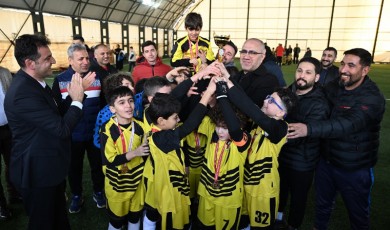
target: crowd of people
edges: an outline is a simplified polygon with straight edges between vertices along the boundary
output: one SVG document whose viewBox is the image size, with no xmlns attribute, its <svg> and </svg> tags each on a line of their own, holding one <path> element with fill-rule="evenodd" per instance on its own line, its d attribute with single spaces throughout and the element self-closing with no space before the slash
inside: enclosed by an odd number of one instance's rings
<svg viewBox="0 0 390 230">
<path fill-rule="evenodd" d="M 327 229 L 336 194 L 341 194 L 349 216 L 351 229 L 370 229 L 370 194 L 373 181 L 373 170 L 378 158 L 380 125 L 385 109 L 385 98 L 368 75 L 372 59 L 371 53 L 361 48 L 346 50 L 338 68 L 334 64 L 338 53 L 334 47 L 326 47 L 320 60 L 311 56 L 311 51 L 299 60 L 300 46 L 284 49 L 280 43 L 274 54 L 264 42 L 256 38 L 247 39 L 239 49 L 231 40 L 222 48 L 222 62 L 216 60 L 209 39 L 199 36 L 203 26 L 201 14 L 189 13 L 185 19 L 185 28 L 188 34 L 175 42 L 172 52 L 171 66 L 164 64 L 158 55 L 156 44 L 147 40 L 141 45 L 142 55 L 137 58 L 132 46 L 127 57 L 119 46 L 115 49 L 116 67 L 110 64 L 111 49 L 105 44 L 96 45 L 92 51 L 86 46 L 82 37 L 77 36 L 67 50 L 69 68 L 56 76 L 51 89 L 44 80 L 52 74 L 51 65 L 56 62 L 49 47 L 51 42 L 44 36 L 24 34 L 18 37 L 15 43 L 15 57 L 21 69 L 12 77 L 7 69 L 0 68 L 0 122 L 1 152 L 5 161 L 6 181 L 10 202 L 23 202 L 29 220 L 28 229 L 70 229 L 68 214 L 76 215 L 82 210 L 87 194 L 83 193 L 83 164 L 85 153 L 88 158 L 93 188 L 90 196 L 98 208 L 106 209 L 109 230 L 122 229 L 299 229 L 303 222 L 309 192 L 313 183 L 316 191 L 315 230 Z M 280 68 L 285 54 L 296 67 L 294 83 L 287 86 Z M 0 183 L 0 218 L 5 219 L 12 217 Z M 129 61 L 129 73 L 121 72 L 125 58 Z M 241 71 L 235 66 L 234 58 L 239 52 Z M 67 202 L 66 183 L 71 194 Z"/>
</svg>

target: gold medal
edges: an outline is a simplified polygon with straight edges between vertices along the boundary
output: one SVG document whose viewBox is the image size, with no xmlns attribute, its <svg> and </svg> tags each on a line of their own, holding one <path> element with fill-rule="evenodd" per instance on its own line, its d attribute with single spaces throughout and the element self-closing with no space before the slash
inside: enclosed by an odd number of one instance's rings
<svg viewBox="0 0 390 230">
<path fill-rule="evenodd" d="M 220 187 L 220 185 L 218 181 L 214 181 L 213 186 L 214 189 L 219 189 Z"/>
<path fill-rule="evenodd" d="M 123 174 L 127 173 L 129 169 L 128 169 L 127 165 L 122 165 L 120 170 L 121 172 L 121 174 Z"/>
</svg>

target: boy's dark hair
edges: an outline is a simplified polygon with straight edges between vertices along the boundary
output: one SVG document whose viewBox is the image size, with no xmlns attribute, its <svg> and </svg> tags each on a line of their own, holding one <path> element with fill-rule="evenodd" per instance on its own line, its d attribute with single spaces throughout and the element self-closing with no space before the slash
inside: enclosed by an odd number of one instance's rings
<svg viewBox="0 0 390 230">
<path fill-rule="evenodd" d="M 165 86 L 170 86 L 170 82 L 165 78 L 157 76 L 150 78 L 145 82 L 144 87 L 144 94 L 146 97 L 150 96 L 154 96 L 159 89 Z"/>
<path fill-rule="evenodd" d="M 281 99 L 281 100 L 285 107 L 287 111 L 286 110 L 286 115 L 291 112 L 293 108 L 297 105 L 298 101 L 296 94 L 295 94 L 288 88 L 277 88 L 275 91 Z"/>
<path fill-rule="evenodd" d="M 363 67 L 368 66 L 370 66 L 372 62 L 372 58 L 371 54 L 367 50 L 360 48 L 353 48 L 355 49 L 351 49 L 344 52 L 344 55 L 349 55 L 347 54 L 354 55 L 360 57 L 360 61 L 359 62 Z"/>
<path fill-rule="evenodd" d="M 141 49 L 142 47 L 142 52 L 144 52 L 144 48 L 148 46 L 153 45 L 153 46 L 157 51 L 157 48 L 156 43 L 150 40 L 145 41 L 143 44 L 142 42 Z"/>
<path fill-rule="evenodd" d="M 80 35 L 74 35 L 73 38 L 73 40 L 80 40 L 83 44 L 85 42 L 84 38 Z"/>
<path fill-rule="evenodd" d="M 336 54 L 334 55 L 337 56 L 337 50 L 333 47 L 328 47 L 323 51 L 332 51 Z"/>
<path fill-rule="evenodd" d="M 103 88 L 103 92 L 106 96 L 112 90 L 120 86 L 122 86 L 122 83 L 123 79 L 130 81 L 134 88 L 134 82 L 131 76 L 128 74 L 121 72 L 118 73 L 111 74 L 106 78 L 104 79 Z"/>
<path fill-rule="evenodd" d="M 315 74 L 320 74 L 321 70 L 321 64 L 319 60 L 313 57 L 305 57 L 301 59 L 300 59 L 297 66 L 298 67 L 300 63 L 305 62 L 307 62 L 313 64 L 315 68 Z"/>
<path fill-rule="evenodd" d="M 228 43 L 225 44 L 230 46 L 234 49 L 235 53 L 234 55 L 236 55 L 238 51 L 238 49 L 236 45 L 235 45 L 230 39 Z"/>
<path fill-rule="evenodd" d="M 45 36 L 41 35 L 37 35 L 25 34 L 18 37 L 15 42 L 15 46 L 14 55 L 20 67 L 22 68 L 26 67 L 24 62 L 27 59 L 34 61 L 38 60 L 41 56 L 38 51 L 38 48 L 42 47 L 46 47 L 50 45 L 51 43 L 49 39 Z"/>
<path fill-rule="evenodd" d="M 110 106 L 114 106 L 115 100 L 118 98 L 122 97 L 129 96 L 129 95 L 133 97 L 134 96 L 132 91 L 127 87 L 123 86 L 120 86 L 108 92 L 107 97 L 106 95 L 108 103 Z"/>
<path fill-rule="evenodd" d="M 185 28 L 194 29 L 202 29 L 203 25 L 203 23 L 201 15 L 197 13 L 193 12 L 192 12 L 188 14 L 187 15 L 185 19 Z"/>
<path fill-rule="evenodd" d="M 212 108 L 209 110 L 208 115 L 213 122 L 215 124 L 218 126 L 226 126 L 226 123 L 223 114 L 222 110 L 218 103 Z M 239 119 L 241 128 L 244 128 L 247 123 L 248 119 L 248 117 L 244 115 L 241 111 L 232 104 L 230 102 L 230 104 L 232 108 L 235 113 L 236 117 Z"/>
<path fill-rule="evenodd" d="M 180 103 L 176 98 L 169 94 L 157 93 L 156 94 L 153 98 L 148 109 L 148 113 L 151 120 L 153 124 L 157 124 L 158 117 L 163 117 L 161 118 L 167 119 L 175 113 L 179 113 L 181 108 L 181 104 Z"/>
</svg>

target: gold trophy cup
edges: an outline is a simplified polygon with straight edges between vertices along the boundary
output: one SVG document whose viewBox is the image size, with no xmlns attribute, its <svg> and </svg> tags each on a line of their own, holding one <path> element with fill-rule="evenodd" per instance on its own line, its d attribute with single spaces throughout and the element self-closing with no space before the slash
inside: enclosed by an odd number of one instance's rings
<svg viewBox="0 0 390 230">
<path fill-rule="evenodd" d="M 222 62 L 224 53 L 223 46 L 225 46 L 230 40 L 230 35 L 216 35 L 215 31 L 214 34 L 214 38 L 215 44 L 219 47 L 218 50 L 218 55 L 217 55 L 219 63 L 220 62 Z"/>
</svg>

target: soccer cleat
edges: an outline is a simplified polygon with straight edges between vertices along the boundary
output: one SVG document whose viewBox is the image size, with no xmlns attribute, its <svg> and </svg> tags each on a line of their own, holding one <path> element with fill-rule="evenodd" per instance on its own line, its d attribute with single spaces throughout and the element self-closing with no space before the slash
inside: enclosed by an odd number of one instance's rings
<svg viewBox="0 0 390 230">
<path fill-rule="evenodd" d="M 99 208 L 105 208 L 106 206 L 106 200 L 105 196 L 103 192 L 95 192 L 93 195 L 93 200 L 96 202 L 96 206 Z"/>
<path fill-rule="evenodd" d="M 80 212 L 81 209 L 84 203 L 84 201 L 82 197 L 81 196 L 73 195 L 71 199 L 71 203 L 69 209 L 69 213 L 76 213 Z"/>
</svg>

